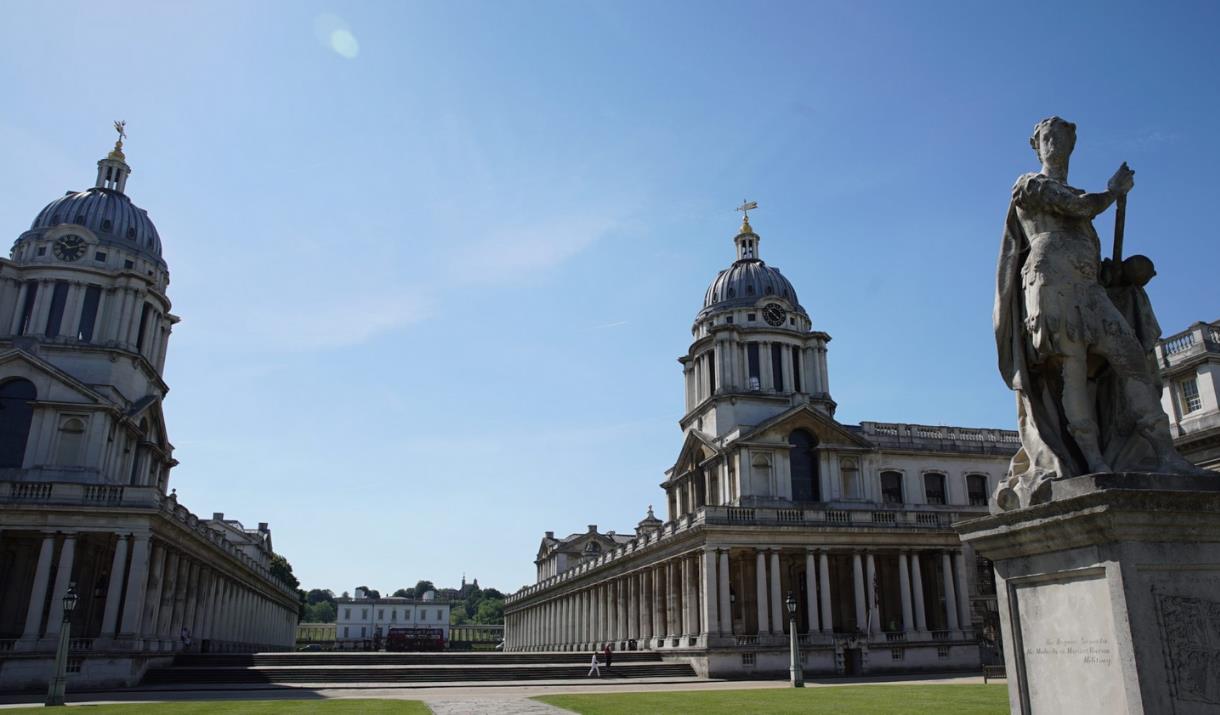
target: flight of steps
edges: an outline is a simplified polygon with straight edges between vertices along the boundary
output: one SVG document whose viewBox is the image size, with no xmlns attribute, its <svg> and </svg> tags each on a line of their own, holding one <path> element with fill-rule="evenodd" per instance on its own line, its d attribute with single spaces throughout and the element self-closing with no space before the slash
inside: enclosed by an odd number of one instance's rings
<svg viewBox="0 0 1220 715">
<path fill-rule="evenodd" d="M 589 669 L 590 653 L 566 652 L 518 653 L 321 653 L 214 654 L 186 654 L 176 656 L 169 667 L 151 669 L 142 680 L 143 686 L 239 685 L 245 687 L 256 685 L 350 684 L 365 683 L 380 685 L 432 682 L 482 682 L 530 680 L 585 679 Z M 612 672 L 601 671 L 603 676 L 617 679 L 640 678 L 692 678 L 696 674 L 688 663 L 663 662 L 657 652 L 614 652 Z"/>
</svg>

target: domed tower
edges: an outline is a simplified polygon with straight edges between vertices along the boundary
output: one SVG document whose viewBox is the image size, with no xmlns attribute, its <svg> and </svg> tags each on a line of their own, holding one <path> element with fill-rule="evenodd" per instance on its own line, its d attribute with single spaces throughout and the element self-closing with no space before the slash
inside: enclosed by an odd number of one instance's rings
<svg viewBox="0 0 1220 715">
<path fill-rule="evenodd" d="M 808 404 L 831 417 L 836 403 L 830 398 L 826 362 L 826 346 L 831 338 L 825 333 L 812 330 L 810 317 L 798 300 L 795 289 L 776 267 L 767 265 L 759 255 L 760 236 L 751 227 L 747 210 L 735 239 L 736 260 L 712 280 L 692 327 L 693 341 L 686 355 L 678 359 L 685 371 L 686 412 L 680 423 L 684 431 L 696 430 L 709 437 L 719 439 L 743 425 L 756 425 L 799 404 Z"/>
<path fill-rule="evenodd" d="M 169 334 L 177 321 L 166 293 L 169 277 L 158 232 L 145 211 L 134 204 L 125 192 L 131 169 L 123 154 L 123 123 L 115 123 L 120 135 L 113 150 L 100 160 L 94 187 L 70 192 L 46 205 L 14 243 L 8 260 L 0 259 L 0 399 L 13 399 L 30 406 L 0 428 L 0 467 L 47 471 L 57 480 L 164 486 L 173 463 L 159 407 L 169 387 L 161 380 Z"/>
</svg>

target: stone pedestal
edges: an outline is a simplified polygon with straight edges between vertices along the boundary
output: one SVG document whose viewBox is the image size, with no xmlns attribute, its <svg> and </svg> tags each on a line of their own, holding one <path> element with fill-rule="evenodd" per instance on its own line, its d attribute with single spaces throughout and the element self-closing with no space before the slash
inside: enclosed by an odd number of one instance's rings
<svg viewBox="0 0 1220 715">
<path fill-rule="evenodd" d="M 1220 474 L 1215 478 L 1141 474 L 1096 474 L 1054 481 L 1050 502 L 956 524 L 963 541 L 994 562 L 1012 712 L 1030 715 L 1053 713 L 1131 713 L 1189 715 L 1220 712 Z"/>
</svg>

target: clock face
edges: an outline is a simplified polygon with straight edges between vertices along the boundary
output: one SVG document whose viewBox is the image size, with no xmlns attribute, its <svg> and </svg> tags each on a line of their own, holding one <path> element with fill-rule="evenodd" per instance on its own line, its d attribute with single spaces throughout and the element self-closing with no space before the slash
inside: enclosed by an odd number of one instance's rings
<svg viewBox="0 0 1220 715">
<path fill-rule="evenodd" d="M 53 248 L 54 255 L 58 258 L 65 261 L 75 261 L 81 258 L 85 253 L 87 249 L 87 245 L 84 239 L 79 236 L 70 234 L 61 237 L 55 241 Z"/>
<path fill-rule="evenodd" d="M 774 303 L 769 303 L 762 310 L 763 317 L 768 324 L 772 326 L 778 326 L 783 325 L 786 317 L 786 311 L 781 305 Z"/>
</svg>

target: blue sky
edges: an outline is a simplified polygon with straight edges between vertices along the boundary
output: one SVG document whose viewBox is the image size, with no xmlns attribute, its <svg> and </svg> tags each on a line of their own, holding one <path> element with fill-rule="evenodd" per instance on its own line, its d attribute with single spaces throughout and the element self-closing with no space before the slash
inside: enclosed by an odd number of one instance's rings
<svg viewBox="0 0 1220 715">
<path fill-rule="evenodd" d="M 1215 223 L 1220 9 L 1213 3 L 1018 3 L 436 2 L 8 3 L 0 48 L 0 132 L 6 148 L 0 223 L 14 240 L 47 201 L 90 184 L 118 117 L 129 121 L 130 197 L 149 212 L 162 234 L 178 325 L 170 342 L 166 412 L 178 460 L 171 483 L 194 512 L 271 523 L 276 548 L 288 556 L 306 587 L 395 589 L 422 578 L 455 585 L 462 573 L 509 591 L 533 579 L 532 559 L 543 530 L 630 529 L 662 495 L 658 485 L 679 448 L 683 385 L 678 364 L 707 284 L 730 260 L 741 199 L 756 199 L 762 257 L 789 276 L 817 328 L 831 333 L 831 388 L 844 423 L 869 419 L 977 426 L 1012 426 L 1013 402 L 996 373 L 990 323 L 995 258 L 1010 186 L 1017 175 L 1037 168 L 1026 138 L 1037 119 L 1056 113 L 1080 125 L 1072 182 L 1097 191 L 1122 160 L 1138 172 L 1128 208 L 1126 246 L 1158 263 L 1150 293 L 1167 334 L 1220 315 Z M 1109 213 L 1096 224 L 1104 238 L 1113 232 Z"/>
</svg>

